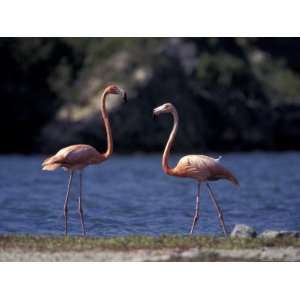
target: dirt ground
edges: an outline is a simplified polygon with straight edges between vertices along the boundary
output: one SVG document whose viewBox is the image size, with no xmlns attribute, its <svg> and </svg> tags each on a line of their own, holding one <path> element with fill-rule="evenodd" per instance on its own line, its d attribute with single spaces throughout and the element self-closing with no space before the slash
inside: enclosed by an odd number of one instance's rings
<svg viewBox="0 0 300 300">
<path fill-rule="evenodd" d="M 146 261 L 300 261 L 300 249 L 295 247 L 279 248 L 266 248 L 254 249 L 225 250 L 219 249 L 203 249 L 193 248 L 186 250 L 172 249 L 150 250 L 140 250 L 120 251 L 104 250 L 98 251 L 94 250 L 81 252 L 75 251 L 50 252 L 46 251 L 30 251 L 26 250 L 25 252 L 20 249 L 10 250 L 0 250 L 0 261 L 86 261 L 109 262 L 131 261 L 135 262 Z"/>
</svg>

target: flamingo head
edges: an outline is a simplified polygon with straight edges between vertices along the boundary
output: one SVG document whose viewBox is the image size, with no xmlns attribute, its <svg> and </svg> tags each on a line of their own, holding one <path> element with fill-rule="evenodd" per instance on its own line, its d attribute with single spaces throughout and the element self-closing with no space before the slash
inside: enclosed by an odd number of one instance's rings
<svg viewBox="0 0 300 300">
<path fill-rule="evenodd" d="M 174 111 L 174 107 L 172 103 L 166 103 L 154 109 L 153 112 L 154 117 L 157 116 L 162 113 L 172 113 L 170 112 Z"/>
<path fill-rule="evenodd" d="M 127 103 L 127 95 L 125 91 L 126 90 L 124 90 L 116 85 L 109 85 L 106 89 L 107 93 L 112 94 L 114 94 L 121 95 L 125 103 Z"/>
</svg>

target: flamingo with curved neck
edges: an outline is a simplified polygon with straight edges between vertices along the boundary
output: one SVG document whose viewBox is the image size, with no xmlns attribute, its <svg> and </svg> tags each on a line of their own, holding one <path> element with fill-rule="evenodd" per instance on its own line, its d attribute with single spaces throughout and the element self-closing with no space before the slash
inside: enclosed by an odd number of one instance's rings
<svg viewBox="0 0 300 300">
<path fill-rule="evenodd" d="M 113 149 L 113 143 L 112 134 L 108 114 L 106 108 L 106 100 L 108 95 L 113 94 L 120 94 L 126 103 L 127 97 L 124 90 L 115 85 L 109 85 L 104 91 L 101 97 L 100 104 L 100 109 L 106 130 L 107 144 L 107 149 L 104 153 L 100 153 L 93 147 L 89 145 L 83 144 L 72 145 L 59 150 L 55 155 L 50 157 L 43 161 L 41 169 L 50 171 L 62 168 L 70 172 L 66 196 L 64 206 L 65 228 L 65 236 L 68 232 L 68 202 L 71 184 L 72 184 L 73 173 L 79 170 L 80 182 L 80 193 L 78 201 L 78 211 L 80 218 L 83 236 L 86 234 L 82 204 L 82 172 L 85 167 L 92 164 L 98 164 L 106 160 L 112 155 Z"/>
<path fill-rule="evenodd" d="M 162 167 L 165 173 L 171 176 L 184 177 L 192 178 L 197 181 L 196 207 L 190 234 L 193 234 L 194 228 L 199 219 L 200 186 L 202 182 L 206 183 L 209 195 L 218 213 L 218 215 L 225 237 L 228 236 L 224 220 L 223 213 L 213 193 L 208 181 L 215 181 L 221 179 L 225 179 L 231 181 L 234 185 L 239 185 L 238 181 L 234 175 L 219 163 L 220 158 L 215 159 L 204 155 L 189 155 L 182 157 L 174 168 L 171 168 L 168 163 L 170 151 L 174 143 L 177 132 L 179 120 L 178 114 L 176 108 L 170 103 L 166 103 L 154 109 L 153 114 L 156 116 L 163 113 L 170 113 L 173 117 L 173 127 L 163 153 L 162 162 Z"/>
<path fill-rule="evenodd" d="M 104 91 L 101 97 L 100 104 L 100 109 L 104 123 L 106 131 L 107 143 L 107 149 L 105 153 L 99 155 L 101 155 L 105 159 L 107 159 L 112 155 L 113 151 L 113 145 L 112 132 L 106 107 L 106 100 L 108 95 L 113 93 L 111 92 L 113 87 L 109 86 Z M 124 100 L 127 101 L 126 98 L 126 93 L 122 90 L 120 90 L 120 92 L 123 96 Z M 117 91 L 116 89 L 116 93 L 118 93 Z"/>
<path fill-rule="evenodd" d="M 173 117 L 174 122 L 173 127 L 166 145 L 164 151 L 162 159 L 162 167 L 166 174 L 167 173 L 169 175 L 175 175 L 174 172 L 173 168 L 170 167 L 168 163 L 170 152 L 171 149 L 175 141 L 176 136 L 178 128 L 179 119 L 178 114 L 176 109 L 175 109 L 170 110 L 170 111 Z"/>
</svg>

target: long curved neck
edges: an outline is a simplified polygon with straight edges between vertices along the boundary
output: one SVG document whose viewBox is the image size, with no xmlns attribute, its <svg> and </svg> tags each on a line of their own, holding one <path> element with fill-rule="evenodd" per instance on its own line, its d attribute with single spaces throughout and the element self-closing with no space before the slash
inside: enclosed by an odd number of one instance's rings
<svg viewBox="0 0 300 300">
<path fill-rule="evenodd" d="M 108 93 L 107 91 L 104 91 L 101 97 L 101 106 L 100 108 L 106 131 L 107 141 L 107 149 L 105 153 L 103 155 L 105 159 L 109 158 L 111 155 L 113 151 L 113 146 L 112 133 L 109 120 L 108 115 L 106 108 L 106 100 Z"/>
<path fill-rule="evenodd" d="M 173 109 L 172 112 L 173 119 L 174 121 L 173 128 L 171 132 L 163 154 L 162 161 L 162 167 L 165 173 L 166 173 L 170 175 L 174 175 L 174 171 L 173 170 L 168 164 L 169 157 L 170 153 L 170 150 L 174 143 L 178 127 L 179 118 L 176 109 Z"/>
</svg>

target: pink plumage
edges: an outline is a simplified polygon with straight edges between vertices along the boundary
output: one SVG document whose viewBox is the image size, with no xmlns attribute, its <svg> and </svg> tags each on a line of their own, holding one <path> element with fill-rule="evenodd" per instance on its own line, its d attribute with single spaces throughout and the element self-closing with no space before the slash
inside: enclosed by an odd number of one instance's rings
<svg viewBox="0 0 300 300">
<path fill-rule="evenodd" d="M 105 155 L 100 153 L 93 147 L 89 145 L 81 144 L 76 145 L 72 145 L 64 148 L 58 151 L 55 155 L 48 158 L 42 163 L 43 170 L 54 170 L 61 167 L 66 169 L 75 171 L 76 170 L 81 170 L 89 165 L 94 164 L 100 163 L 105 159 Z"/>
<path fill-rule="evenodd" d="M 222 211 L 213 193 L 208 181 L 213 181 L 223 179 L 228 180 L 238 187 L 239 183 L 235 176 L 219 162 L 220 158 L 216 159 L 205 155 L 189 155 L 182 157 L 174 168 L 170 167 L 168 163 L 171 147 L 173 146 L 178 128 L 179 118 L 176 108 L 170 103 L 166 103 L 154 109 L 154 115 L 158 115 L 162 113 L 169 113 L 173 115 L 174 124 L 164 151 L 162 159 L 162 167 L 165 173 L 171 176 L 184 177 L 191 178 L 197 181 L 198 185 L 196 200 L 196 206 L 195 213 L 190 233 L 193 234 L 194 227 L 198 221 L 199 215 L 200 183 L 205 182 L 207 186 L 209 195 L 213 202 L 213 203 L 217 210 L 220 222 L 226 238 L 228 234 L 225 225 Z"/>
<path fill-rule="evenodd" d="M 228 170 L 220 164 L 219 159 L 215 159 L 204 155 L 188 155 L 181 158 L 176 166 L 173 170 L 175 176 L 185 177 L 189 177 L 194 179 L 198 181 L 213 181 L 221 179 L 225 179 L 231 181 L 234 185 L 239 185 L 238 181 L 234 175 Z"/>
<path fill-rule="evenodd" d="M 101 104 L 100 108 L 105 126 L 107 139 L 107 149 L 105 153 L 100 153 L 92 146 L 83 144 L 71 145 L 60 150 L 54 155 L 43 161 L 42 166 L 42 170 L 51 171 L 61 168 L 68 170 L 70 174 L 64 207 L 65 225 L 65 233 L 67 236 L 68 228 L 68 224 L 67 220 L 68 216 L 68 199 L 74 171 L 79 171 L 80 179 L 79 183 L 80 185 L 80 193 L 78 201 L 78 210 L 80 217 L 83 235 L 86 233 L 82 206 L 82 170 L 89 165 L 94 164 L 98 164 L 109 158 L 112 154 L 113 150 L 113 146 L 112 133 L 105 104 L 107 96 L 110 94 L 121 94 L 125 102 L 127 101 L 126 93 L 121 89 L 114 85 L 109 85 L 104 91 L 101 97 L 100 104 Z"/>
</svg>

